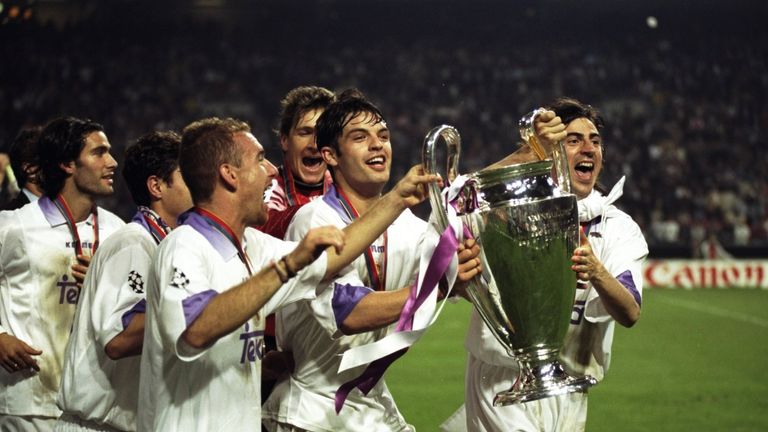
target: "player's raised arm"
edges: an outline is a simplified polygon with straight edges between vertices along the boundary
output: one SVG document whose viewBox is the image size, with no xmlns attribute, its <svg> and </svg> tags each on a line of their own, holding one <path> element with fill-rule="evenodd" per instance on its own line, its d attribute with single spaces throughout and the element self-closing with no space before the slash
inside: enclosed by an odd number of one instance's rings
<svg viewBox="0 0 768 432">
<path fill-rule="evenodd" d="M 259 312 L 267 302 L 286 282 L 319 257 L 324 249 L 339 250 L 344 247 L 345 235 L 340 229 L 330 226 L 311 229 L 294 250 L 282 259 L 262 269 L 258 273 L 232 288 L 215 296 L 195 320 L 187 328 L 181 336 L 185 343 L 194 348 L 201 349 L 210 346 L 223 336 L 229 334 Z"/>
<path fill-rule="evenodd" d="M 368 211 L 344 229 L 347 241 L 342 251 L 329 250 L 326 279 L 332 278 L 344 267 L 355 259 L 383 233 L 405 209 L 423 202 L 428 195 L 427 184 L 441 181 L 440 176 L 433 174 L 425 174 L 422 165 L 415 165 L 408 172 L 396 185 L 393 189 L 379 198 Z"/>
</svg>

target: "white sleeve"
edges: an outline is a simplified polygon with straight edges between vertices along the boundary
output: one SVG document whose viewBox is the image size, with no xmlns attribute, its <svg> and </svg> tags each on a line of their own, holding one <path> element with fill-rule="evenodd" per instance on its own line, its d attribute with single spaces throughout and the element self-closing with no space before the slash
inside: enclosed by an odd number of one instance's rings
<svg viewBox="0 0 768 432">
<path fill-rule="evenodd" d="M 91 310 L 91 319 L 96 339 L 101 347 L 105 347 L 111 340 L 125 329 L 135 314 L 144 312 L 145 298 L 145 286 L 148 279 L 151 256 L 145 245 L 140 241 L 128 245 L 118 253 L 113 255 L 100 265 L 98 274 L 92 275 L 98 278 Z"/>
<path fill-rule="evenodd" d="M 327 286 L 315 299 L 308 303 L 315 319 L 326 331 L 331 338 L 335 339 L 344 335 L 339 328 L 339 324 L 349 315 L 359 301 L 366 295 L 374 291 L 370 288 L 365 286 L 358 276 L 356 272 L 351 271 L 331 282 Z"/>
<path fill-rule="evenodd" d="M 195 349 L 184 343 L 181 337 L 188 327 L 199 315 L 212 298 L 218 294 L 210 278 L 210 263 L 194 245 L 185 245 L 180 242 L 166 245 L 171 247 L 162 248 L 164 253 L 158 253 L 154 259 L 157 270 L 160 296 L 157 314 L 160 334 L 164 346 L 174 347 L 175 356 L 184 361 L 191 361 L 201 356 L 207 349 Z"/>
<path fill-rule="evenodd" d="M 298 301 L 314 299 L 319 291 L 322 291 L 320 283 L 325 275 L 328 257 L 326 252 L 323 252 L 320 257 L 300 271 L 296 276 L 288 281 L 280 287 L 264 306 L 262 310 L 267 314 L 273 313 L 281 307 Z"/>
<path fill-rule="evenodd" d="M 606 243 L 601 256 L 599 258 L 605 267 L 633 296 L 640 305 L 642 301 L 643 279 L 642 266 L 648 254 L 647 244 L 638 225 L 628 217 L 615 220 L 617 229 L 612 230 L 610 238 L 605 239 Z M 592 288 L 584 312 L 585 319 L 591 322 L 603 322 L 612 318 L 605 308 L 596 290 Z"/>
</svg>

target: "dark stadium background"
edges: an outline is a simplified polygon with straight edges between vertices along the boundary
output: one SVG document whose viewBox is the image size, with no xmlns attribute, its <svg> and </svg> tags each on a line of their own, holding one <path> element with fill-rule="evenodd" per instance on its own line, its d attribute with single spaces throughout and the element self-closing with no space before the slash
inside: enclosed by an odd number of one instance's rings
<svg viewBox="0 0 768 432">
<path fill-rule="evenodd" d="M 697 244 L 710 231 L 737 257 L 765 257 L 768 250 L 768 161 L 765 130 L 768 125 L 768 32 L 764 23 L 768 10 L 766 1 L 622 1 L 372 0 L 202 0 L 190 1 L 94 0 L 0 0 L 0 149 L 4 149 L 19 129 L 65 114 L 90 117 L 104 124 L 119 160 L 125 146 L 150 129 L 178 128 L 205 115 L 234 116 L 248 121 L 276 164 L 281 159 L 273 132 L 280 97 L 292 87 L 304 84 L 322 85 L 337 90 L 356 85 L 379 104 L 389 119 L 395 150 L 394 178 L 419 159 L 422 137 L 434 126 L 445 122 L 459 128 L 464 141 L 463 172 L 474 170 L 515 149 L 517 118 L 557 95 L 575 96 L 602 109 L 607 119 L 605 183 L 610 186 L 622 175 L 629 177 L 619 205 L 636 219 L 646 234 L 653 256 L 696 256 Z M 102 204 L 129 218 L 132 207 L 125 188 L 119 185 L 116 196 Z"/>
<path fill-rule="evenodd" d="M 559 95 L 576 97 L 601 108 L 606 118 L 604 183 L 611 187 L 622 174 L 628 178 L 620 205 L 642 226 L 654 259 L 699 257 L 699 241 L 712 232 L 731 254 L 753 261 L 686 261 L 704 267 L 765 265 L 768 254 L 768 39 L 768 3 L 764 0 L 315 0 L 0 0 L 0 151 L 5 150 L 18 129 L 62 115 L 88 116 L 104 124 L 119 161 L 126 145 L 151 129 L 177 129 L 204 116 L 232 116 L 247 120 L 275 163 L 281 159 L 273 129 L 281 96 L 296 85 L 315 84 L 337 90 L 356 85 L 383 109 L 392 132 L 395 160 L 393 179 L 419 160 L 423 136 L 434 126 L 445 122 L 459 128 L 464 141 L 462 172 L 478 169 L 515 149 L 517 121 L 523 114 Z M 617 328 L 610 370 L 604 381 L 590 391 L 588 431 L 768 431 L 768 343 L 768 290 L 694 284 L 680 290 L 645 287 L 642 318 L 633 329 Z M 424 338 L 390 369 L 386 379 L 405 418 L 421 431 L 433 431 L 463 402 L 464 343 L 470 304 L 450 304 Z M 101 203 L 127 219 L 134 209 L 121 181 L 114 197 Z"/>
</svg>

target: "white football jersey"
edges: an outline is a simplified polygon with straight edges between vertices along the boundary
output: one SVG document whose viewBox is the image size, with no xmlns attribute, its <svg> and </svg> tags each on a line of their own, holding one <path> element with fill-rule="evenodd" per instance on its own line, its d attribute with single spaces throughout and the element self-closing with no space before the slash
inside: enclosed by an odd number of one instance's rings
<svg viewBox="0 0 768 432">
<path fill-rule="evenodd" d="M 316 296 L 314 289 L 325 274 L 327 261 L 325 254 L 280 288 L 260 312 L 234 331 L 224 336 L 206 349 L 195 350 L 183 342 L 181 335 L 213 297 L 239 284 L 249 277 L 246 267 L 238 256 L 236 248 L 225 236 L 207 224 L 197 213 L 189 212 L 182 226 L 176 229 L 161 243 L 153 260 L 147 291 L 147 307 L 144 344 L 142 356 L 138 428 L 144 431 L 251 431 L 260 429 L 261 417 L 260 383 L 263 346 L 264 317 L 283 305 Z M 292 251 L 297 244 L 280 240 L 247 227 L 242 245 L 255 272 Z"/>
<path fill-rule="evenodd" d="M 365 259 L 361 256 L 345 269 L 346 273 L 321 292 L 315 300 L 298 302 L 276 313 L 276 329 L 278 344 L 281 348 L 292 352 L 296 367 L 289 378 L 278 383 L 263 408 L 263 417 L 277 422 L 290 424 L 311 431 L 402 431 L 411 429 L 400 413 L 383 379 L 365 396 L 357 389 L 351 391 L 340 414 L 336 414 L 334 404 L 336 390 L 344 383 L 357 377 L 365 370 L 364 366 L 337 373 L 343 353 L 349 348 L 374 342 L 385 336 L 391 327 L 354 335 L 342 335 L 338 329 L 337 314 L 341 311 L 334 308 L 334 296 L 340 295 L 339 286 L 347 284 L 360 287 L 368 278 Z M 387 230 L 386 251 L 380 238 L 373 246 L 375 252 L 386 254 L 385 289 L 394 290 L 413 284 L 419 263 L 421 239 L 427 224 L 407 210 Z M 343 229 L 346 225 L 337 212 L 323 200 L 315 200 L 301 208 L 294 217 L 286 236 L 289 240 L 302 238 L 310 228 L 331 224 Z M 359 301 L 359 297 L 352 296 L 351 302 Z M 340 306 L 337 297 L 336 308 Z"/>
<path fill-rule="evenodd" d="M 57 402 L 63 412 L 76 416 L 81 419 L 108 425 L 121 430 L 130 431 L 136 430 L 136 416 L 138 397 L 140 357 L 136 356 L 115 360 L 109 359 L 104 350 L 109 342 L 126 328 L 135 314 L 145 312 L 145 291 L 152 256 L 157 246 L 154 239 L 144 227 L 137 223 L 130 223 L 115 233 L 100 246 L 92 261 L 84 283 L 70 339 L 66 350 L 62 379 Z"/>
<path fill-rule="evenodd" d="M 40 369 L 39 373 L 32 370 L 13 373 L 0 373 L 0 414 L 52 417 L 58 417 L 61 412 L 55 403 L 60 381 L 65 347 L 69 337 L 80 292 L 70 267 L 76 262 L 73 238 L 63 216 L 47 197 L 0 216 L 0 321 L 5 332 L 44 352 L 36 358 Z M 124 224 L 117 216 L 103 209 L 97 208 L 99 242 L 106 239 Z M 90 251 L 95 240 L 93 215 L 76 225 L 84 253 Z"/>
</svg>

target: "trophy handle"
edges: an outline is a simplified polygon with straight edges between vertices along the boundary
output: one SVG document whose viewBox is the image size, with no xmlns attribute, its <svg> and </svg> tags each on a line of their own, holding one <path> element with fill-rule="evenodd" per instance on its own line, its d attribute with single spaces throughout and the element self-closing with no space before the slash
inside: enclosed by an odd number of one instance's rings
<svg viewBox="0 0 768 432">
<path fill-rule="evenodd" d="M 436 174 L 436 161 L 435 146 L 441 137 L 447 145 L 447 161 L 446 170 L 447 180 L 450 184 L 458 175 L 458 164 L 461 148 L 461 140 L 460 135 L 457 129 L 448 125 L 441 125 L 434 128 L 426 135 L 422 152 L 422 158 L 424 170 L 426 174 Z M 440 187 L 435 183 L 430 183 L 428 186 L 430 202 L 432 208 L 442 229 L 445 229 L 449 224 L 447 214 L 447 210 L 442 201 Z"/>
<path fill-rule="evenodd" d="M 545 108 L 538 108 L 521 118 L 519 122 L 519 132 L 523 141 L 528 144 L 539 159 L 542 160 L 549 158 L 546 151 L 539 142 L 535 132 L 534 122 L 537 116 L 544 112 Z M 564 147 L 563 140 L 557 142 L 552 150 L 552 158 L 557 181 L 560 188 L 563 192 L 567 194 L 571 193 L 571 187 L 570 174 L 567 156 Z"/>
</svg>

